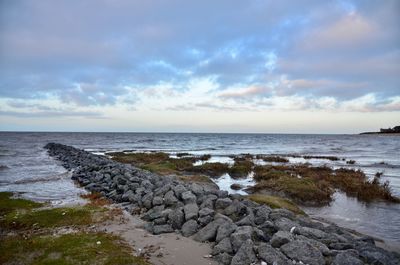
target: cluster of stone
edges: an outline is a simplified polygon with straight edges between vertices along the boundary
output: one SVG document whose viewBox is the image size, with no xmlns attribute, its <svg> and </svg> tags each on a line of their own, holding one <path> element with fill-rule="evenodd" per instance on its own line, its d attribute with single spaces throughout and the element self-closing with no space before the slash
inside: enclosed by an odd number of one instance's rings
<svg viewBox="0 0 400 265">
<path fill-rule="evenodd" d="M 322 223 L 303 216 L 297 216 L 288 210 L 276 209 L 250 201 L 239 195 L 230 195 L 214 186 L 182 182 L 171 176 L 161 176 L 129 165 L 118 163 L 107 158 L 65 145 L 51 143 L 46 145 L 49 154 L 61 161 L 64 167 L 73 171 L 72 178 L 90 191 L 99 193 L 113 201 L 120 204 L 132 213 L 141 215 L 141 218 L 147 221 L 145 228 L 153 234 L 171 233 L 176 232 L 201 242 L 210 242 L 212 246 L 212 257 L 222 264 L 240 265 L 253 264 L 303 264 L 318 265 L 323 264 L 348 265 L 371 264 L 400 264 L 399 255 L 377 247 L 371 237 L 359 237 L 348 231 L 333 224 Z"/>
</svg>

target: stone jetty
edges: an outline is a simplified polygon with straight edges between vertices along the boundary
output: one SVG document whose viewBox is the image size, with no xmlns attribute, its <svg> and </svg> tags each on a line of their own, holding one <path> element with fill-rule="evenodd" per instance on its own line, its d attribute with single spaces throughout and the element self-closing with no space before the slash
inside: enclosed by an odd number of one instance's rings
<svg viewBox="0 0 400 265">
<path fill-rule="evenodd" d="M 400 264 L 400 254 L 387 251 L 376 246 L 373 238 L 358 235 L 338 226 L 313 220 L 306 216 L 296 215 L 288 210 L 271 208 L 251 201 L 240 195 L 231 195 L 211 185 L 183 182 L 171 176 L 161 176 L 130 165 L 122 164 L 111 160 L 106 157 L 93 154 L 73 147 L 55 143 L 49 143 L 45 147 L 50 155 L 60 161 L 65 168 L 72 171 L 72 179 L 90 191 L 100 193 L 112 201 L 119 204 L 133 214 L 139 214 L 142 219 L 147 221 L 145 228 L 153 234 L 172 233 L 180 233 L 186 237 L 191 237 L 195 240 L 212 244 L 212 257 L 222 264 L 240 265 L 253 264 L 302 264 L 319 265 L 323 264 L 346 265 L 373 264 Z"/>
</svg>

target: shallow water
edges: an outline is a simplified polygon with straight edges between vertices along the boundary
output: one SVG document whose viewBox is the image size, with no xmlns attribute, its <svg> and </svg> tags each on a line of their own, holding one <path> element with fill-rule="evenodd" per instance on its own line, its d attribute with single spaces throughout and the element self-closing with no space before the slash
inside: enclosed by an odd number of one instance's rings
<svg viewBox="0 0 400 265">
<path fill-rule="evenodd" d="M 289 158 L 291 162 L 309 162 L 315 165 L 326 165 L 334 167 L 344 167 L 359 168 L 371 177 L 377 172 L 383 172 L 382 181 L 389 180 L 394 193 L 400 197 L 400 136 L 366 135 L 293 135 L 267 134 L 183 134 L 161 133 L 26 133 L 0 132 L 0 191 L 14 191 L 23 192 L 25 197 L 40 200 L 48 200 L 55 204 L 64 204 L 80 200 L 78 194 L 85 191 L 73 185 L 66 170 L 55 161 L 47 155 L 43 147 L 47 142 L 58 142 L 84 149 L 99 154 L 109 151 L 148 151 L 157 150 L 171 153 L 186 152 L 197 155 L 206 154 L 212 154 L 211 162 L 233 162 L 228 156 L 232 154 L 250 153 L 255 154 L 287 154 L 336 156 L 357 161 L 355 165 L 348 165 L 343 161 L 333 161 L 318 159 L 305 160 L 301 158 Z M 325 218 L 334 221 L 340 225 L 358 230 L 384 239 L 391 242 L 400 242 L 400 235 L 398 227 L 400 220 L 400 205 L 396 204 L 376 203 L 365 204 L 337 192 L 334 202 L 329 206 L 318 208 L 306 208 L 305 210 L 312 215 Z M 234 191 L 229 188 L 232 183 L 239 183 L 245 185 L 251 184 L 252 178 L 241 180 L 233 180 L 227 174 L 216 181 L 220 187 L 229 191 L 243 193 L 243 191 Z"/>
</svg>

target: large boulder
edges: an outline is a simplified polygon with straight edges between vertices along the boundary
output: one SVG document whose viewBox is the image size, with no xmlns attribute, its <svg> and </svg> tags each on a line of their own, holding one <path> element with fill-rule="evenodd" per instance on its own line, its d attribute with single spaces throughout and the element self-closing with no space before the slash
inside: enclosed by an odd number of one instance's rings
<svg viewBox="0 0 400 265">
<path fill-rule="evenodd" d="M 291 265 L 292 263 L 286 256 L 276 249 L 271 246 L 271 245 L 264 243 L 263 243 L 259 245 L 258 250 L 258 256 L 264 261 L 268 264 L 287 265 Z"/>
<path fill-rule="evenodd" d="M 232 246 L 229 238 L 225 238 L 222 240 L 216 245 L 215 246 L 212 251 L 212 255 L 216 255 L 224 252 L 230 254 L 234 253 L 233 252 Z"/>
<path fill-rule="evenodd" d="M 253 227 L 249 226 L 239 226 L 235 231 L 235 232 L 230 235 L 230 239 L 232 244 L 233 249 L 235 252 L 239 250 L 239 249 L 243 243 L 250 239 L 251 240 L 252 239 L 253 231 Z"/>
<path fill-rule="evenodd" d="M 185 219 L 184 215 L 183 210 L 182 208 L 176 208 L 171 212 L 169 213 L 168 218 L 171 225 L 174 229 L 181 229 L 181 228 L 183 224 Z"/>
<path fill-rule="evenodd" d="M 198 215 L 199 209 L 197 205 L 198 204 L 192 203 L 191 204 L 187 204 L 184 206 L 185 220 L 196 219 L 197 219 Z"/>
<path fill-rule="evenodd" d="M 228 207 L 232 202 L 232 200 L 228 198 L 220 198 L 215 201 L 215 207 L 217 210 L 220 209 L 222 210 Z"/>
<path fill-rule="evenodd" d="M 237 252 L 232 259 L 231 264 L 232 265 L 249 265 L 255 262 L 256 260 L 256 255 L 255 255 L 253 242 L 249 239 L 242 244 L 240 248 Z"/>
<path fill-rule="evenodd" d="M 343 252 L 336 255 L 332 263 L 332 265 L 363 265 L 364 263 L 358 258 L 351 254 L 346 252 Z"/>
<path fill-rule="evenodd" d="M 237 229 L 237 225 L 236 225 L 232 222 L 227 222 L 220 226 L 219 227 L 217 231 L 216 242 L 219 242 L 224 239 L 228 237 Z"/>
<path fill-rule="evenodd" d="M 312 265 L 321 265 L 325 264 L 325 261 L 321 252 L 306 241 L 294 240 L 282 246 L 281 246 L 280 250 L 288 257 L 293 260 L 300 261 L 307 264 Z"/>
<path fill-rule="evenodd" d="M 220 218 L 211 222 L 204 227 L 195 234 L 194 239 L 197 241 L 203 242 L 207 241 L 212 242 L 210 241 L 215 241 L 216 236 L 218 228 L 227 221 L 223 220 L 225 219 Z"/>
<path fill-rule="evenodd" d="M 279 232 L 275 233 L 271 239 L 271 246 L 275 248 L 278 248 L 287 243 L 293 240 L 294 240 L 294 236 L 290 232 L 284 231 L 277 231 Z"/>
<path fill-rule="evenodd" d="M 196 197 L 191 191 L 186 191 L 181 194 L 181 197 L 185 204 L 191 204 L 196 203 L 197 198 Z"/>
<path fill-rule="evenodd" d="M 178 200 L 175 196 L 173 191 L 171 190 L 169 190 L 164 196 L 164 202 L 166 206 L 170 206 L 175 205 L 178 201 Z"/>
<path fill-rule="evenodd" d="M 194 220 L 193 219 L 184 223 L 181 229 L 182 235 L 186 237 L 188 237 L 194 234 L 198 231 L 198 223 Z"/>
</svg>

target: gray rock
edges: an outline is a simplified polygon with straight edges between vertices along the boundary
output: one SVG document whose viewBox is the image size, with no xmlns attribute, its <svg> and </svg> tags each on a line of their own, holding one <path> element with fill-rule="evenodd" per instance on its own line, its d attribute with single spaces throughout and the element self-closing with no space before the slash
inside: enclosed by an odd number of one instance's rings
<svg viewBox="0 0 400 265">
<path fill-rule="evenodd" d="M 164 196 L 164 201 L 165 205 L 170 206 L 175 205 L 178 201 L 178 200 L 175 196 L 173 191 L 171 190 L 167 192 Z"/>
<path fill-rule="evenodd" d="M 328 234 L 318 229 L 311 228 L 307 227 L 296 227 L 296 229 L 294 231 L 295 234 L 302 235 L 308 238 L 317 239 L 317 240 L 320 239 L 327 238 L 328 236 Z"/>
<path fill-rule="evenodd" d="M 154 186 L 149 180 L 144 180 L 143 182 L 142 180 L 141 186 L 147 190 L 151 190 L 155 187 Z"/>
<path fill-rule="evenodd" d="M 158 218 L 162 217 L 162 211 L 164 210 L 164 206 L 162 205 L 158 206 L 156 206 L 151 209 L 144 214 L 142 218 L 143 219 L 147 221 L 151 221 Z"/>
<path fill-rule="evenodd" d="M 197 196 L 202 196 L 204 192 L 203 187 L 200 185 L 196 183 L 192 183 L 190 187 L 191 191 Z"/>
<path fill-rule="evenodd" d="M 162 187 L 156 189 L 154 192 L 155 196 L 160 196 L 160 197 L 165 195 L 169 190 L 170 192 L 171 186 L 172 185 L 165 185 L 161 186 Z"/>
<path fill-rule="evenodd" d="M 247 210 L 245 205 L 241 202 L 237 200 L 233 200 L 233 201 L 229 206 L 224 209 L 224 214 L 228 216 L 232 216 L 236 217 L 243 216 L 247 214 Z"/>
<path fill-rule="evenodd" d="M 350 243 L 333 243 L 329 244 L 329 246 L 330 249 L 338 250 L 342 250 L 353 249 L 354 247 L 354 245 Z"/>
<path fill-rule="evenodd" d="M 167 218 L 165 217 L 161 217 L 153 220 L 154 225 L 162 225 L 167 223 Z"/>
<path fill-rule="evenodd" d="M 126 202 L 127 201 L 131 201 L 131 199 L 134 195 L 134 192 L 131 190 L 129 190 L 123 194 L 121 198 L 122 198 L 122 200 Z"/>
<path fill-rule="evenodd" d="M 153 228 L 153 234 L 157 235 L 159 234 L 166 233 L 170 233 L 174 232 L 174 229 L 170 226 L 172 225 L 166 224 L 164 225 L 154 225 Z"/>
<path fill-rule="evenodd" d="M 213 216 L 207 215 L 209 216 L 205 216 L 198 218 L 198 222 L 201 226 L 205 226 L 206 225 L 212 221 L 213 221 Z"/>
<path fill-rule="evenodd" d="M 211 222 L 204 227 L 195 234 L 194 239 L 197 241 L 203 242 L 208 241 L 210 242 L 215 240 L 217 232 L 217 230 L 219 227 L 220 226 L 226 222 L 225 220 L 220 218 L 221 219 L 217 219 Z"/>
<path fill-rule="evenodd" d="M 251 215 L 248 215 L 236 222 L 236 225 L 241 226 L 255 226 L 254 219 L 254 215 L 250 214 Z"/>
<path fill-rule="evenodd" d="M 361 260 L 354 256 L 348 253 L 344 252 L 342 253 L 337 254 L 332 263 L 332 265 L 362 265 L 364 264 Z"/>
<path fill-rule="evenodd" d="M 269 264 L 284 265 L 288 265 L 293 264 L 287 258 L 286 256 L 279 251 L 268 244 L 263 243 L 259 245 L 258 250 L 258 255 L 261 259 Z"/>
<path fill-rule="evenodd" d="M 199 216 L 201 217 L 210 216 L 214 215 L 215 211 L 209 208 L 203 208 L 199 210 Z"/>
<path fill-rule="evenodd" d="M 163 203 L 163 198 L 159 196 L 155 196 L 153 199 L 153 205 L 157 206 L 158 205 L 162 205 Z"/>
<path fill-rule="evenodd" d="M 147 208 L 148 209 L 152 208 L 153 193 L 151 192 L 150 192 L 146 194 L 142 197 L 142 202 L 143 206 Z"/>
<path fill-rule="evenodd" d="M 292 227 L 296 227 L 296 230 L 299 226 L 299 224 L 298 223 L 291 220 L 285 217 L 281 217 L 283 218 L 276 219 L 274 222 L 274 224 L 277 230 L 280 231 L 278 230 L 286 231 L 290 231 Z"/>
<path fill-rule="evenodd" d="M 254 235 L 254 239 L 255 237 L 256 241 L 260 241 L 269 242 L 271 238 L 270 237 L 269 235 L 265 234 L 262 230 L 257 228 L 258 227 L 254 227 L 253 229 Z"/>
<path fill-rule="evenodd" d="M 188 190 L 181 184 L 174 186 L 173 189 L 174 192 L 176 197 L 180 199 L 182 199 L 181 195 Z"/>
<path fill-rule="evenodd" d="M 277 231 L 279 232 L 275 233 L 271 239 L 271 246 L 275 248 L 278 248 L 287 243 L 293 240 L 294 240 L 294 236 L 290 232 L 284 231 Z"/>
<path fill-rule="evenodd" d="M 277 230 L 275 225 L 270 221 L 266 221 L 261 225 L 259 227 L 260 231 L 261 230 L 267 235 L 272 237 L 272 235 L 276 233 L 279 230 Z"/>
<path fill-rule="evenodd" d="M 265 205 L 263 205 L 256 208 L 255 220 L 254 221 L 256 225 L 260 225 L 267 221 L 269 219 L 269 215 L 272 210 L 271 208 Z"/>
<path fill-rule="evenodd" d="M 321 252 L 316 248 L 307 242 L 298 240 L 294 240 L 282 246 L 281 246 L 280 250 L 288 257 L 293 260 L 300 261 L 307 264 L 312 265 L 321 265 L 325 264 L 325 261 Z"/>
<path fill-rule="evenodd" d="M 253 232 L 253 228 L 250 226 L 239 226 L 235 231 L 235 232 L 230 235 L 230 238 L 234 252 L 238 251 L 241 245 L 247 240 L 252 239 Z"/>
<path fill-rule="evenodd" d="M 207 208 L 212 209 L 214 208 L 214 204 L 215 200 L 210 198 L 205 198 L 207 199 L 204 199 L 200 205 L 200 208 Z"/>
<path fill-rule="evenodd" d="M 370 264 L 379 265 L 392 265 L 396 264 L 396 265 L 400 264 L 400 259 L 397 258 L 382 249 L 378 248 L 373 245 L 369 244 L 365 244 L 367 245 L 359 250 L 359 256 L 366 262 Z"/>
<path fill-rule="evenodd" d="M 196 197 L 191 191 L 186 191 L 181 194 L 181 197 L 185 204 L 192 204 L 196 203 L 197 198 Z"/>
<path fill-rule="evenodd" d="M 296 239 L 305 241 L 309 243 L 316 248 L 321 251 L 321 252 L 324 256 L 328 256 L 332 255 L 332 252 L 326 245 L 319 241 L 309 238 L 304 237 L 304 236 L 299 235 L 295 237 L 297 238 Z"/>
<path fill-rule="evenodd" d="M 225 223 L 219 227 L 217 231 L 216 242 L 219 242 L 225 238 L 230 236 L 237 228 L 237 227 L 234 223 L 230 222 L 227 222 Z"/>
<path fill-rule="evenodd" d="M 213 258 L 221 264 L 225 265 L 229 265 L 231 263 L 232 257 L 232 256 L 227 253 L 223 252 L 224 253 L 220 253 Z"/>
<path fill-rule="evenodd" d="M 169 213 L 168 217 L 171 225 L 174 229 L 181 229 L 181 228 L 183 224 L 185 219 L 184 216 L 183 209 L 181 208 L 176 208 L 176 209 Z"/>
<path fill-rule="evenodd" d="M 253 247 L 254 247 L 253 242 L 249 239 L 242 244 L 240 248 L 237 252 L 232 259 L 231 264 L 232 265 L 249 265 L 256 261 L 256 256 Z"/>
<path fill-rule="evenodd" d="M 225 238 L 219 242 L 213 249 L 212 251 L 212 255 L 216 255 L 224 252 L 230 254 L 234 253 L 233 252 L 232 246 L 230 241 L 229 238 Z"/>
<path fill-rule="evenodd" d="M 186 237 L 188 237 L 194 234 L 198 231 L 198 223 L 194 220 L 190 220 L 183 224 L 183 225 L 181 229 L 182 235 Z"/>
<path fill-rule="evenodd" d="M 197 219 L 198 215 L 199 209 L 197 205 L 198 204 L 192 203 L 184 206 L 185 220 L 196 219 Z"/>
<path fill-rule="evenodd" d="M 223 190 L 218 190 L 216 195 L 220 198 L 224 198 L 228 196 L 229 193 L 227 191 Z"/>
<path fill-rule="evenodd" d="M 217 199 L 215 203 L 215 207 L 216 209 L 220 209 L 222 210 L 229 206 L 232 202 L 232 200 L 228 198 L 219 198 L 221 199 Z"/>
</svg>

